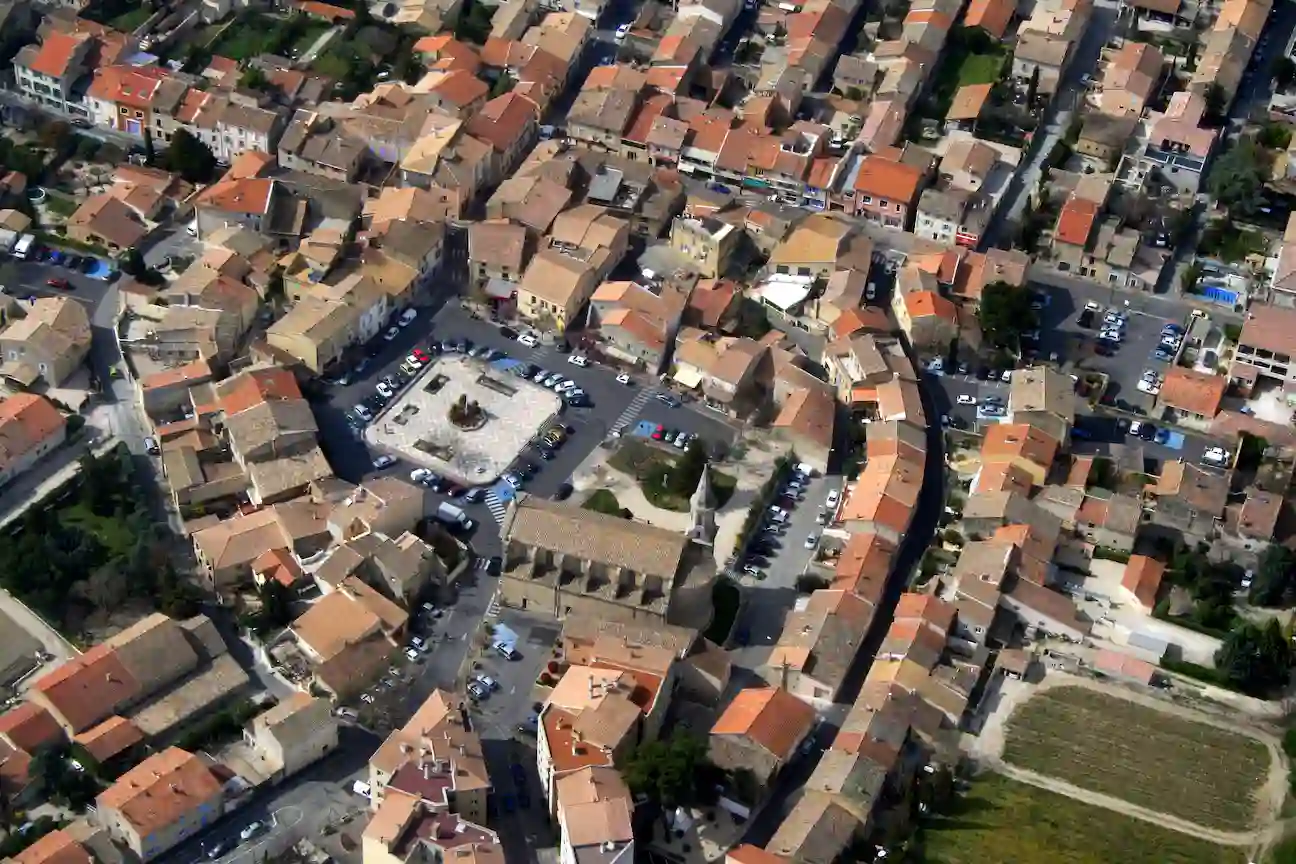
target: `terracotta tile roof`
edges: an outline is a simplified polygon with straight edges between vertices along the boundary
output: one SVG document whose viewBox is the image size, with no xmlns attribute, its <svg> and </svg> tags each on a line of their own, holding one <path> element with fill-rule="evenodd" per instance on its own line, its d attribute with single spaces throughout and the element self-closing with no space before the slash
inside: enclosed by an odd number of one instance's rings
<svg viewBox="0 0 1296 864">
<path fill-rule="evenodd" d="M 946 120 L 975 120 L 980 114 L 990 96 L 992 84 L 974 84 L 960 87 L 956 92 L 946 115 Z"/>
<path fill-rule="evenodd" d="M 239 180 L 222 180 L 208 187 L 196 200 L 199 205 L 229 212 L 249 214 L 265 215 L 269 212 L 274 180 L 266 178 L 248 178 Z"/>
<path fill-rule="evenodd" d="M 102 763 L 122 753 L 143 741 L 144 736 L 140 729 L 131 721 L 120 716 L 113 716 L 92 728 L 76 735 L 73 740 L 87 750 L 95 760 Z"/>
<path fill-rule="evenodd" d="M 1008 461 L 984 463 L 978 473 L 973 487 L 971 493 L 991 492 L 1017 492 L 1023 495 L 1029 495 L 1033 484 L 1031 475 L 1026 470 L 1015 463 Z"/>
<path fill-rule="evenodd" d="M 923 175 L 917 168 L 876 155 L 868 155 L 861 162 L 855 185 L 855 191 L 897 203 L 912 203 L 916 196 Z"/>
<path fill-rule="evenodd" d="M 489 143 L 496 151 L 502 153 L 517 145 L 529 123 L 535 123 L 539 116 L 539 109 L 532 100 L 524 96 L 510 92 L 489 101 L 470 118 L 465 128 L 466 132 Z"/>
<path fill-rule="evenodd" d="M 462 70 L 453 70 L 446 73 L 433 85 L 432 90 L 437 96 L 457 108 L 464 108 L 489 94 L 489 87 L 472 73 Z"/>
<path fill-rule="evenodd" d="M 1099 211 L 1099 204 L 1073 196 L 1062 206 L 1055 232 L 1055 241 L 1083 247 L 1089 242 Z"/>
<path fill-rule="evenodd" d="M 304 399 L 293 373 L 281 368 L 273 367 L 251 370 L 221 383 L 218 392 L 221 410 L 229 417 L 260 404 L 274 402 Z"/>
<path fill-rule="evenodd" d="M 90 37 L 85 34 L 71 34 L 55 31 L 47 34 L 29 68 L 33 71 L 54 78 L 60 78 L 66 74 L 69 65 L 75 53 Z"/>
<path fill-rule="evenodd" d="M 952 302 L 932 291 L 916 291 L 905 296 L 904 301 L 911 318 L 934 316 L 950 322 L 957 322 L 957 310 Z"/>
<path fill-rule="evenodd" d="M 355 18 L 355 12 L 351 9 L 313 0 L 299 0 L 294 4 L 297 9 L 310 16 L 321 18 L 331 23 L 335 23 L 340 20 L 351 20 Z"/>
<path fill-rule="evenodd" d="M 14 864 L 95 864 L 96 860 L 66 829 L 59 829 L 44 836 L 9 860 Z"/>
<path fill-rule="evenodd" d="M 1022 423 L 1018 424 L 996 423 L 987 431 L 981 452 L 983 461 L 990 462 L 1006 459 L 1023 458 L 1045 469 L 1051 465 L 1058 451 L 1059 442 L 1032 425 Z"/>
<path fill-rule="evenodd" d="M 900 596 L 894 617 L 896 621 L 915 619 L 943 633 L 949 633 L 956 611 L 955 605 L 931 595 L 906 592 Z"/>
<path fill-rule="evenodd" d="M 113 66 L 97 70 L 89 91 L 89 96 L 119 105 L 142 109 L 151 107 L 152 98 L 163 81 L 170 77 L 165 71 L 156 67 L 141 67 Z"/>
<path fill-rule="evenodd" d="M 878 535 L 868 532 L 856 532 L 851 534 L 837 561 L 832 588 L 853 592 L 875 604 L 881 599 L 895 554 L 895 547 Z"/>
<path fill-rule="evenodd" d="M 1174 365 L 1166 374 L 1159 396 L 1158 404 L 1210 419 L 1219 413 L 1220 405 L 1228 385 L 1227 378 L 1221 375 L 1206 373 Z"/>
<path fill-rule="evenodd" d="M 781 688 L 749 688 L 739 692 L 712 727 L 710 734 L 742 736 L 755 743 L 780 760 L 786 762 L 793 754 L 797 746 L 809 731 L 815 719 L 815 711 L 811 706 Z"/>
<path fill-rule="evenodd" d="M 789 864 L 789 859 L 751 844 L 743 844 L 730 849 L 726 854 L 726 864 Z"/>
<path fill-rule="evenodd" d="M 287 548 L 280 547 L 275 549 L 268 550 L 260 555 L 252 562 L 251 569 L 253 574 L 258 575 L 265 579 L 277 582 L 287 587 L 291 587 L 303 579 L 304 573 L 297 561 Z"/>
<path fill-rule="evenodd" d="M 29 753 L 60 738 L 63 733 L 56 719 L 44 708 L 30 702 L 24 702 L 0 716 L 0 735 L 7 739 L 13 746 Z"/>
<path fill-rule="evenodd" d="M 144 837 L 171 826 L 183 816 L 192 815 L 201 805 L 213 803 L 221 794 L 222 784 L 199 756 L 174 747 L 150 757 L 120 777 L 116 782 L 96 798 L 98 809 L 118 810 L 126 823 L 140 836 Z"/>
<path fill-rule="evenodd" d="M 116 653 L 106 645 L 101 643 L 83 654 L 70 659 L 34 682 L 33 689 L 42 695 L 74 733 L 83 731 L 109 715 L 119 706 L 129 702 L 138 696 L 142 686 L 131 675 Z"/>
<path fill-rule="evenodd" d="M 963 24 L 968 27 L 980 27 L 995 39 L 1003 39 L 1017 6 L 1016 0 L 972 0 L 967 8 Z"/>
<path fill-rule="evenodd" d="M 1158 560 L 1142 555 L 1132 555 L 1127 563 L 1122 579 L 1121 586 L 1130 591 L 1143 606 L 1149 609 L 1155 606 L 1158 592 L 1167 566 Z"/>
<path fill-rule="evenodd" d="M 835 416 L 835 400 L 830 391 L 807 387 L 794 392 L 787 400 L 771 426 L 809 441 L 827 450 L 832 448 Z"/>
<path fill-rule="evenodd" d="M 49 400 L 42 396 L 24 393 L 20 393 L 0 400 L 0 469 L 7 469 L 31 451 L 45 442 L 66 424 L 63 417 Z"/>
</svg>

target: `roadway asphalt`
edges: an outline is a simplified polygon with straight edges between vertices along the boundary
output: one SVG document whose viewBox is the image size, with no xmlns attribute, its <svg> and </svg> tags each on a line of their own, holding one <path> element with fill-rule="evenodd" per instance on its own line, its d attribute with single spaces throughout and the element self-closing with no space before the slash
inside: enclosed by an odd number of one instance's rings
<svg viewBox="0 0 1296 864">
<path fill-rule="evenodd" d="M 469 338 L 473 343 L 501 350 L 513 358 L 533 363 L 575 380 L 589 396 L 590 407 L 565 409 L 563 421 L 575 430 L 551 462 L 533 452 L 525 457 L 540 469 L 528 483 L 526 492 L 552 497 L 616 426 L 646 420 L 699 435 L 706 442 L 728 445 L 736 433 L 720 415 L 686 404 L 674 410 L 649 397 L 658 390 L 638 376 L 630 387 L 614 380 L 619 370 L 592 362 L 583 368 L 567 362 L 567 357 L 552 346 L 528 347 L 503 334 L 496 325 L 465 312 L 458 304 L 448 304 L 433 317 L 430 310 L 420 310 L 420 317 L 391 343 L 384 343 L 382 351 L 359 378 L 346 385 L 331 386 L 314 406 L 323 447 L 337 475 L 353 482 L 384 472 L 407 474 L 414 467 L 402 461 L 380 472 L 371 465 L 378 453 L 372 452 L 346 421 L 346 413 L 373 392 L 379 378 L 396 370 L 413 347 L 435 340 Z M 498 521 L 487 503 L 462 505 L 478 525 L 470 539 L 477 554 L 489 557 L 499 552 Z M 429 513 L 445 498 L 433 493 L 429 496 Z"/>
</svg>

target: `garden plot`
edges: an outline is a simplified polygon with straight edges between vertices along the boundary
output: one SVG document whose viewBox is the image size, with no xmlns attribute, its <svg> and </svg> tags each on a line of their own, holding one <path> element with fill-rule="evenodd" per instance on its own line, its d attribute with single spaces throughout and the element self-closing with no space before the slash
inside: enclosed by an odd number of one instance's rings
<svg viewBox="0 0 1296 864">
<path fill-rule="evenodd" d="M 1004 762 L 1212 829 L 1239 831 L 1252 827 L 1258 818 L 1257 795 L 1272 764 L 1266 747 L 1255 738 L 1184 719 L 1113 696 L 1078 687 L 1058 687 L 1039 694 L 1019 707 L 1007 721 Z"/>
</svg>

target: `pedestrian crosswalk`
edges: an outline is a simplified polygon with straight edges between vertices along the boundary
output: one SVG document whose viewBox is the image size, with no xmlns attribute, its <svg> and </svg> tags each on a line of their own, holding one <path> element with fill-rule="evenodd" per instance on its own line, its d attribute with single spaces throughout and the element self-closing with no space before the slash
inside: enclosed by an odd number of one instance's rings
<svg viewBox="0 0 1296 864">
<path fill-rule="evenodd" d="M 497 522 L 502 523 L 507 511 L 507 506 L 501 502 L 493 488 L 486 493 L 485 500 L 486 505 Z"/>
<path fill-rule="evenodd" d="M 651 391 L 645 388 L 639 390 L 635 397 L 614 423 L 611 431 L 614 435 L 619 433 L 635 421 L 643 407 L 651 397 Z"/>
<path fill-rule="evenodd" d="M 485 618 L 495 618 L 499 616 L 500 612 L 500 598 L 497 591 L 492 597 L 485 614 Z"/>
</svg>

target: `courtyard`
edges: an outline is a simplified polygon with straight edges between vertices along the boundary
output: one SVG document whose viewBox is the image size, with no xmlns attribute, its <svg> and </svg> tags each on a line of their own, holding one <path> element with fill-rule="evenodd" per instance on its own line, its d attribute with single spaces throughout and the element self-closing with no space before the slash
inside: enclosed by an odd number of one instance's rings
<svg viewBox="0 0 1296 864">
<path fill-rule="evenodd" d="M 487 364 L 470 357 L 453 355 L 436 358 L 365 430 L 365 439 L 375 450 L 394 454 L 465 485 L 485 485 L 502 475 L 531 439 L 563 408 L 558 395 L 526 380 L 494 370 Z"/>
</svg>

